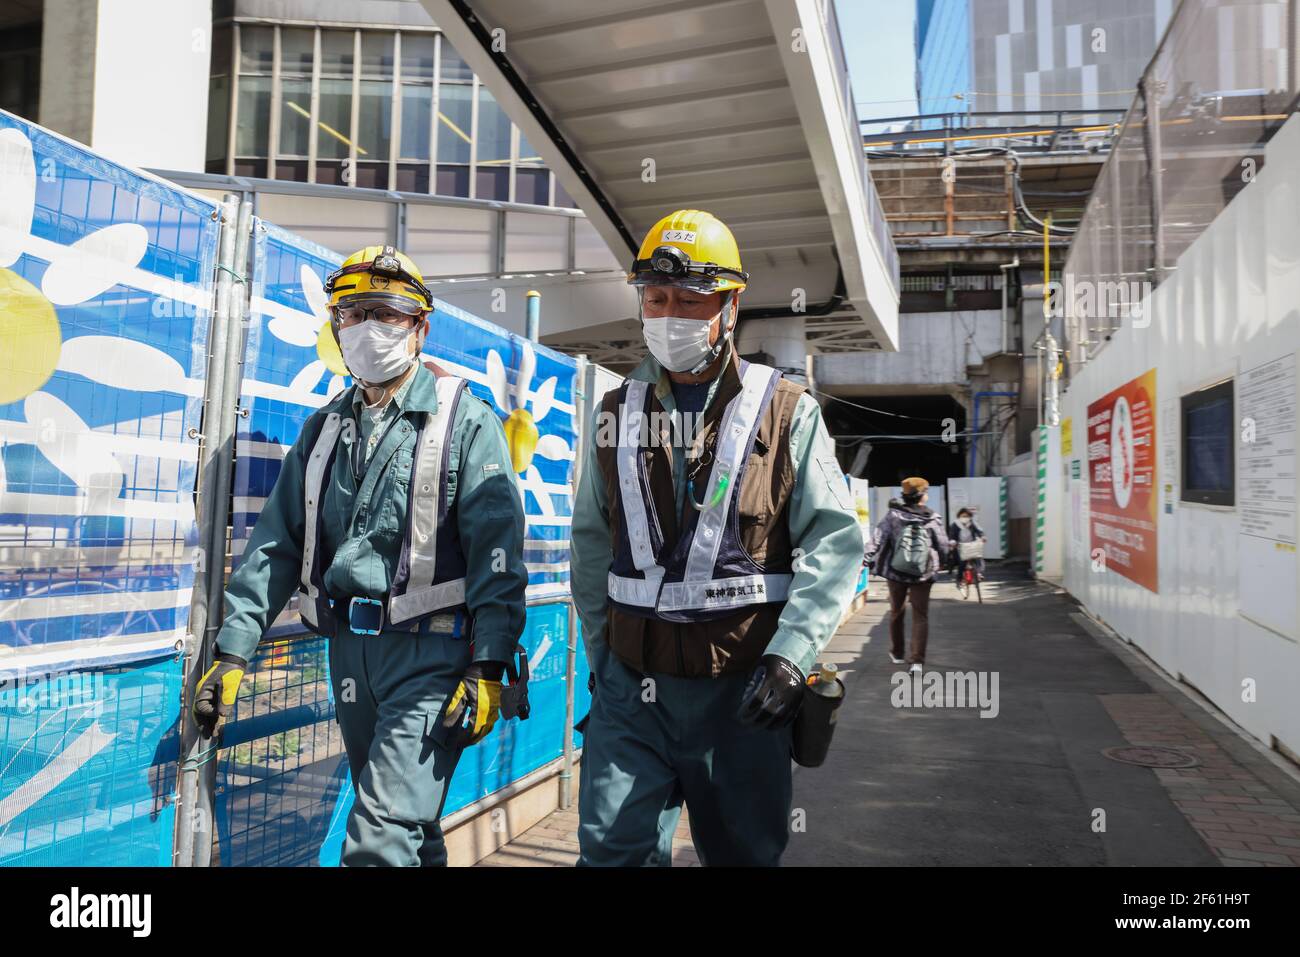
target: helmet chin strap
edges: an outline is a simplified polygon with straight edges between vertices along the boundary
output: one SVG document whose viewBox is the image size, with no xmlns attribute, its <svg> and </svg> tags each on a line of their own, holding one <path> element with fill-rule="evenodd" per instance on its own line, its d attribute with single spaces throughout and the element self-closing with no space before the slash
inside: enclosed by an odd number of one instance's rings
<svg viewBox="0 0 1300 957">
<path fill-rule="evenodd" d="M 707 368 L 714 362 L 724 349 L 731 335 L 731 329 L 726 324 L 726 318 L 734 298 L 734 290 L 729 290 L 724 300 L 719 317 L 720 324 L 718 340 L 704 359 L 686 374 L 697 375 Z"/>
</svg>

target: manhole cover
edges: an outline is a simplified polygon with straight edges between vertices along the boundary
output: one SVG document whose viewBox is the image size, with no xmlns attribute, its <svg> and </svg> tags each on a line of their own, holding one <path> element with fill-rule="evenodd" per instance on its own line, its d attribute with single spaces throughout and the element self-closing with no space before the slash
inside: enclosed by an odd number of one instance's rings
<svg viewBox="0 0 1300 957">
<path fill-rule="evenodd" d="M 1180 749 L 1152 746 L 1118 747 L 1103 749 L 1102 753 L 1107 757 L 1118 762 L 1152 768 L 1187 768 L 1199 766 L 1200 762 L 1197 758 Z"/>
</svg>

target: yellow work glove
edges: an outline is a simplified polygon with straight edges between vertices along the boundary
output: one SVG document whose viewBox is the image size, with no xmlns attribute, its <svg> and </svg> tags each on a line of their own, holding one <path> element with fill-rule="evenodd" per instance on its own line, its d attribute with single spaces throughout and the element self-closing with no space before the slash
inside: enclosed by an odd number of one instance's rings
<svg viewBox="0 0 1300 957">
<path fill-rule="evenodd" d="M 194 718 L 206 737 L 212 737 L 221 723 L 230 715 L 248 664 L 246 660 L 237 656 L 218 653 L 212 666 L 201 679 L 195 693 L 193 709 Z"/>
<path fill-rule="evenodd" d="M 465 748 L 477 743 L 491 731 L 499 715 L 502 689 L 501 679 L 505 666 L 503 662 L 479 661 L 470 664 L 448 702 L 442 726 L 451 731 L 447 743 L 448 748 Z"/>
</svg>

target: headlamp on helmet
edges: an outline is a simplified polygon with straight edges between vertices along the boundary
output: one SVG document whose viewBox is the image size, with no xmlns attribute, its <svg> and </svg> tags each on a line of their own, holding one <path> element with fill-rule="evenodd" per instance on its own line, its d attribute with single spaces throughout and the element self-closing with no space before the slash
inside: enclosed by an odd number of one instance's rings
<svg viewBox="0 0 1300 957">
<path fill-rule="evenodd" d="M 405 266 L 395 247 L 385 246 L 379 248 L 372 258 L 346 264 L 330 274 L 324 285 L 324 291 L 331 299 L 331 305 L 336 307 L 345 301 L 370 302 L 391 301 L 398 309 L 403 305 L 402 300 L 419 304 L 428 309 L 433 309 L 433 296 L 421 279 Z M 399 283 L 411 290 L 407 294 L 389 287 L 394 283 Z M 340 281 L 358 277 L 349 283 Z"/>
<path fill-rule="evenodd" d="M 678 285 L 704 292 L 712 292 L 724 277 L 733 278 L 746 283 L 749 275 L 744 271 L 722 266 L 712 262 L 705 263 L 693 261 L 681 248 L 670 245 L 661 245 L 654 248 L 649 257 L 634 261 L 628 280 L 632 285 Z"/>
</svg>

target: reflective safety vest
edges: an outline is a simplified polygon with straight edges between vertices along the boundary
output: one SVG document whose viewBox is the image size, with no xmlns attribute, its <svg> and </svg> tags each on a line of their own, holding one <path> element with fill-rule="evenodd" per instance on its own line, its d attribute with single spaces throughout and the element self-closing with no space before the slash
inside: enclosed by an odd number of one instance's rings
<svg viewBox="0 0 1300 957">
<path fill-rule="evenodd" d="M 437 411 L 425 414 L 415 442 L 402 549 L 385 607 L 385 625 L 413 631 L 420 622 L 436 613 L 464 606 L 466 564 L 453 526 L 448 520 L 448 464 L 452 426 L 466 380 L 446 375 L 436 380 Z M 340 617 L 346 623 L 347 607 L 332 607 L 323 585 L 324 566 L 320 554 L 322 519 L 320 507 L 336 455 L 340 436 L 355 430 L 355 420 L 332 411 L 327 417 L 307 459 L 305 479 L 305 527 L 300 578 L 299 610 L 303 620 L 312 630 L 331 637 L 337 632 Z"/>
<path fill-rule="evenodd" d="M 760 422 L 782 375 L 777 369 L 749 362 L 743 372 L 741 391 L 729 402 L 719 423 L 708 482 L 698 502 L 708 503 L 702 512 L 688 505 L 684 508 L 686 523 L 670 552 L 666 555 L 663 531 L 651 504 L 653 500 L 640 437 L 652 433 L 645 420 L 653 395 L 651 383 L 635 380 L 625 381 L 618 409 L 617 488 L 622 520 L 614 546 L 607 591 L 612 604 L 629 614 L 687 622 L 717 619 L 748 606 L 785 601 L 792 578 L 789 555 L 771 556 L 762 566 L 749 556 L 741 542 L 736 505 Z"/>
</svg>

